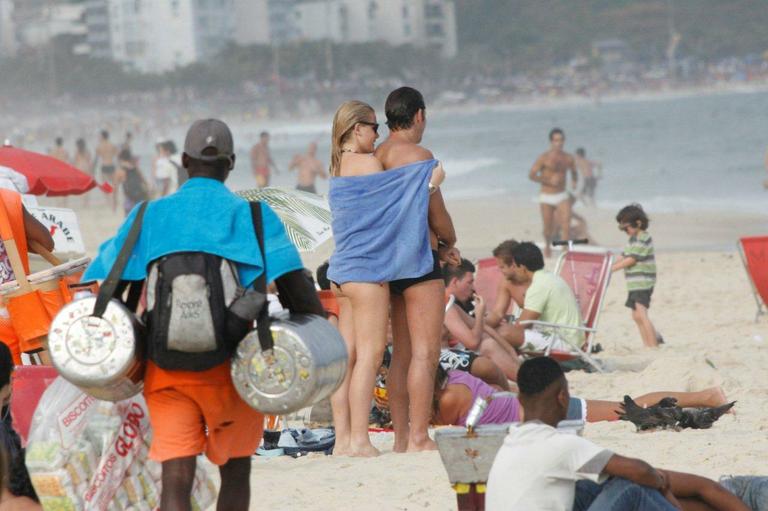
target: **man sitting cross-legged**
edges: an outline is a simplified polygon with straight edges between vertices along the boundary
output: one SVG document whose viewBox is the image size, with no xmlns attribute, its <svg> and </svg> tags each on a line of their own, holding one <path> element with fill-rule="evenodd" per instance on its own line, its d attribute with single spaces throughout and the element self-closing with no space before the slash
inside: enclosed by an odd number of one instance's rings
<svg viewBox="0 0 768 511">
<path fill-rule="evenodd" d="M 570 399 L 567 379 L 557 362 L 547 357 L 540 357 L 523 362 L 518 374 L 519 399 L 525 422 L 512 425 L 495 459 L 489 475 L 486 497 L 486 510 L 522 510 L 545 509 L 552 511 L 641 511 L 682 510 L 750 511 L 737 497 L 715 482 L 699 476 L 656 469 L 643 461 L 618 455 L 576 435 L 558 432 L 556 425 L 567 417 Z"/>
<path fill-rule="evenodd" d="M 560 277 L 544 269 L 544 259 L 541 250 L 532 242 L 521 242 L 512 249 L 509 265 L 500 259 L 499 268 L 508 280 L 527 287 L 523 302 L 523 309 L 517 323 L 499 328 L 499 332 L 506 341 L 515 348 L 526 347 L 537 351 L 546 349 L 550 344 L 553 349 L 569 351 L 580 348 L 584 342 L 584 334 L 576 329 L 565 328 L 549 333 L 543 333 L 521 323 L 528 320 L 536 320 L 569 327 L 582 327 L 580 312 L 576 299 L 567 283 Z"/>
<path fill-rule="evenodd" d="M 457 301 L 468 302 L 474 298 L 475 310 L 475 317 L 470 316 L 460 307 L 456 305 L 449 307 L 445 314 L 444 325 L 448 335 L 448 343 L 453 348 L 477 352 L 489 359 L 500 368 L 508 379 L 515 380 L 519 365 L 518 356 L 514 348 L 494 329 L 485 324 L 485 300 L 474 292 L 474 266 L 464 258 L 459 266 L 444 265 L 443 269 L 446 301 L 452 294 Z"/>
</svg>

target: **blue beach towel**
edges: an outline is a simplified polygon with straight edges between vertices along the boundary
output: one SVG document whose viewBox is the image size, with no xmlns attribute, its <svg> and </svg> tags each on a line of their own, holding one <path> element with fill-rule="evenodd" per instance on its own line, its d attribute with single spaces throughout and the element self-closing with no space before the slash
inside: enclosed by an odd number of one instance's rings
<svg viewBox="0 0 768 511">
<path fill-rule="evenodd" d="M 328 278 L 339 284 L 350 282 L 388 282 L 399 279 L 419 277 L 430 272 L 434 264 L 430 243 L 427 216 L 429 198 L 428 183 L 437 161 L 433 159 L 414 163 L 387 171 L 363 176 L 335 177 L 330 180 L 329 200 L 332 213 L 332 226 L 336 248 L 330 259 Z"/>
</svg>

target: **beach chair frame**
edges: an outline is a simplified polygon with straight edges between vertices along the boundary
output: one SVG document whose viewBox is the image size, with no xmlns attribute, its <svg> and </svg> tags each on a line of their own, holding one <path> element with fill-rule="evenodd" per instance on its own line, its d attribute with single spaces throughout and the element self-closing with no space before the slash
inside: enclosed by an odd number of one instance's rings
<svg viewBox="0 0 768 511">
<path fill-rule="evenodd" d="M 744 238 L 742 238 L 737 241 L 737 248 L 739 253 L 752 290 L 753 295 L 756 302 L 757 310 L 755 317 L 755 323 L 758 323 L 762 315 L 768 315 L 768 310 L 758 290 L 751 273 L 750 274 L 749 266 L 743 242 Z"/>
<path fill-rule="evenodd" d="M 557 332 L 563 330 L 580 331 L 585 333 L 586 350 L 574 349 L 561 353 L 577 357 L 599 372 L 604 372 L 603 368 L 591 354 L 595 338 L 598 330 L 597 325 L 603 308 L 605 297 L 612 273 L 611 269 L 614 259 L 612 254 L 605 248 L 589 246 L 574 246 L 571 250 L 564 252 L 558 259 L 556 266 L 555 273 L 560 275 L 568 259 L 569 254 L 584 253 L 599 255 L 603 258 L 599 273 L 599 280 L 601 284 L 596 293 L 596 302 L 590 305 L 587 318 L 582 318 L 583 325 L 578 327 L 545 322 L 536 320 L 523 321 L 519 324 L 530 325 L 536 330 L 553 332 L 555 335 L 543 354 L 549 357 L 553 352 L 553 346 Z M 577 290 L 573 289 L 574 284 L 565 279 L 574 292 L 578 300 Z M 591 317 L 593 322 L 587 325 Z M 579 311 L 581 315 L 581 305 Z"/>
</svg>

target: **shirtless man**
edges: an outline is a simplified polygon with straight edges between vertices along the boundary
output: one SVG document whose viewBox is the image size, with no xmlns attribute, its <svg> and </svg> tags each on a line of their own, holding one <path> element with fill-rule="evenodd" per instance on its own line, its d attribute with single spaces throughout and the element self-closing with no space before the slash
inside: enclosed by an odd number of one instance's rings
<svg viewBox="0 0 768 511">
<path fill-rule="evenodd" d="M 579 198 L 586 203 L 588 202 L 592 205 L 595 206 L 595 191 L 597 182 L 601 175 L 602 165 L 598 162 L 586 158 L 586 154 L 584 148 L 577 148 L 574 158 L 576 167 L 583 180 L 583 186 Z"/>
<path fill-rule="evenodd" d="M 268 186 L 270 181 L 271 169 L 274 169 L 276 174 L 278 172 L 270 153 L 268 145 L 270 136 L 268 132 L 265 131 L 260 133 L 260 141 L 252 147 L 250 155 L 251 159 L 251 165 L 258 187 L 262 188 Z"/>
<path fill-rule="evenodd" d="M 49 150 L 48 155 L 52 157 L 68 163 L 70 162 L 70 158 L 68 153 L 63 146 L 63 138 L 58 136 L 55 140 L 55 146 Z"/>
<path fill-rule="evenodd" d="M 112 194 L 112 205 L 113 211 L 117 211 L 117 185 L 115 181 L 115 160 L 119 149 L 109 141 L 109 132 L 103 129 L 100 134 L 100 140 L 95 150 L 95 154 L 101 166 L 101 179 L 108 182 L 113 188 Z"/>
<path fill-rule="evenodd" d="M 550 149 L 538 157 L 530 171 L 529 178 L 533 181 L 541 184 L 539 199 L 542 218 L 545 243 L 544 255 L 548 258 L 551 254 L 551 243 L 554 239 L 556 225 L 560 226 L 562 240 L 569 240 L 569 229 L 571 217 L 571 204 L 566 187 L 566 173 L 570 171 L 574 188 L 578 181 L 578 177 L 573 156 L 563 151 L 563 147 L 565 139 L 563 131 L 558 128 L 554 128 L 549 133 Z"/>
<path fill-rule="evenodd" d="M 295 155 L 290 164 L 287 170 L 292 171 L 298 168 L 298 173 L 296 189 L 302 191 L 313 193 L 317 193 L 315 183 L 317 177 L 327 179 L 328 175 L 321 161 L 316 156 L 317 144 L 311 141 L 305 154 L 299 154 Z"/>
<path fill-rule="evenodd" d="M 428 218 L 433 252 L 436 256 L 434 268 L 427 274 L 417 278 L 390 282 L 393 341 L 393 354 L 387 383 L 395 438 L 394 452 L 436 449 L 436 444 L 429 438 L 428 429 L 431 419 L 432 394 L 440 350 L 440 343 L 444 314 L 444 286 L 439 258 L 453 265 L 460 265 L 460 256 L 455 248 L 456 238 L 454 227 L 439 189 L 430 195 Z M 385 112 L 390 133 L 388 137 L 374 152 L 386 171 L 416 162 L 433 159 L 433 153 L 419 145 L 426 126 L 425 104 L 421 93 L 411 87 L 402 87 L 390 93 L 385 104 Z"/>
<path fill-rule="evenodd" d="M 495 329 L 508 343 L 512 344 L 514 330 L 505 319 L 510 306 L 513 302 L 521 309 L 523 305 L 528 284 L 516 281 L 514 273 L 510 269 L 513 262 L 512 254 L 514 249 L 519 243 L 515 240 L 505 240 L 493 250 L 493 255 L 504 278 L 500 280 L 495 303 L 493 310 L 489 311 L 485 319 L 485 325 Z"/>
</svg>

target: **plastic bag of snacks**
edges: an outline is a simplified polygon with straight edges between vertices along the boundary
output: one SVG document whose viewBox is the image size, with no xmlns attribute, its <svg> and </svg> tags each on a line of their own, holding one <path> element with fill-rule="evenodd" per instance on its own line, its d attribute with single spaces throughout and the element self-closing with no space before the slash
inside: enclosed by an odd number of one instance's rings
<svg viewBox="0 0 768 511">
<path fill-rule="evenodd" d="M 26 454 L 26 463 L 33 484 L 45 511 L 107 510 L 111 511 L 128 510 L 144 511 L 158 509 L 161 484 L 161 466 L 148 458 L 151 431 L 145 402 L 141 395 L 115 403 L 97 400 L 59 377 L 51 385 L 43 395 L 33 417 Z M 215 486 L 203 468 L 198 467 L 193 488 L 193 509 L 204 510 L 214 502 L 216 493 Z"/>
</svg>

